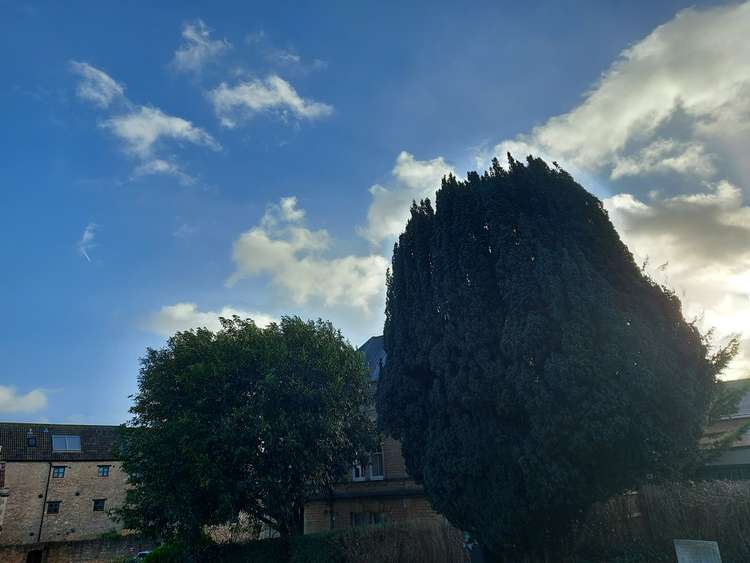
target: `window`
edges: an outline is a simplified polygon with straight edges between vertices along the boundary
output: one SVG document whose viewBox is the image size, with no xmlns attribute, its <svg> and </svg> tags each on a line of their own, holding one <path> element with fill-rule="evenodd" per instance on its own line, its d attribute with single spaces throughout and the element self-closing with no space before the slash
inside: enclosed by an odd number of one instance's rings
<svg viewBox="0 0 750 563">
<path fill-rule="evenodd" d="M 383 453 L 382 448 L 377 451 L 372 453 L 370 456 L 370 467 L 371 479 L 376 480 L 382 480 L 384 476 Z"/>
<path fill-rule="evenodd" d="M 0 462 L 0 488 L 4 488 L 5 486 L 5 464 L 4 462 Z"/>
<path fill-rule="evenodd" d="M 93 511 L 104 511 L 106 499 L 94 499 L 93 502 Z"/>
<path fill-rule="evenodd" d="M 376 524 L 385 524 L 387 520 L 385 513 L 379 512 L 350 512 L 350 521 L 351 527 L 358 527 Z"/>
<path fill-rule="evenodd" d="M 359 461 L 354 462 L 352 472 L 352 480 L 355 481 L 378 480 L 384 480 L 384 473 L 383 452 L 381 447 L 378 451 L 368 454 L 367 459 L 367 463 L 363 466 L 361 462 Z"/>
<path fill-rule="evenodd" d="M 58 514 L 60 509 L 61 501 L 48 501 L 47 504 L 47 514 Z"/>
<path fill-rule="evenodd" d="M 27 434 L 26 440 L 27 444 L 27 447 L 36 447 L 37 445 L 37 439 L 34 435 L 31 429 L 30 429 Z"/>
<path fill-rule="evenodd" d="M 108 477 L 109 475 L 110 470 L 110 466 L 108 465 L 99 465 L 98 468 L 98 476 L 101 477 Z"/>
<path fill-rule="evenodd" d="M 80 436 L 64 435 L 53 435 L 52 438 L 53 452 L 81 452 L 81 445 Z"/>
<path fill-rule="evenodd" d="M 65 466 L 53 466 L 52 471 L 52 477 L 55 478 L 63 478 L 65 474 Z"/>
<path fill-rule="evenodd" d="M 365 526 L 369 524 L 369 518 L 370 514 L 366 512 L 351 512 L 350 515 L 351 527 L 358 527 Z"/>
<path fill-rule="evenodd" d="M 366 466 L 364 469 L 361 463 L 358 461 L 353 464 L 353 468 L 352 481 L 362 481 L 366 480 Z"/>
</svg>

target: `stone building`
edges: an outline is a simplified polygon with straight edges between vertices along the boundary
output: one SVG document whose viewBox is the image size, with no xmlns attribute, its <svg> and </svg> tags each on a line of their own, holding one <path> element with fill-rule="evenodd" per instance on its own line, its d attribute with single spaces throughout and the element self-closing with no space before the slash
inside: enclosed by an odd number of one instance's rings
<svg viewBox="0 0 750 563">
<path fill-rule="evenodd" d="M 37 544 L 98 538 L 104 533 L 121 527 L 110 516 L 112 510 L 122 505 L 125 496 L 126 478 L 113 452 L 117 437 L 117 426 L 109 426 L 9 423 L 0 423 L 0 545 Z"/>
<path fill-rule="evenodd" d="M 708 462 L 700 472 L 701 477 L 709 479 L 719 479 L 746 480 L 750 479 L 750 431 L 744 431 L 734 443 L 716 458 Z M 728 434 L 737 432 L 750 424 L 750 389 L 743 395 L 734 413 L 723 417 L 705 430 L 704 444 Z M 739 390 L 750 388 L 750 379 L 740 379 L 726 382 L 729 387 Z"/>
<path fill-rule="evenodd" d="M 418 521 L 443 521 L 442 517 L 433 511 L 421 487 L 408 476 L 399 442 L 389 437 L 383 437 L 380 450 L 370 453 L 368 465 L 354 464 L 346 480 L 336 486 L 329 492 L 314 499 L 305 506 L 304 523 L 305 534 L 385 522 Z M 382 336 L 371 337 L 360 349 L 369 368 L 373 391 L 377 384 L 381 364 L 385 359 Z M 377 415 L 373 407 L 373 416 Z"/>
</svg>

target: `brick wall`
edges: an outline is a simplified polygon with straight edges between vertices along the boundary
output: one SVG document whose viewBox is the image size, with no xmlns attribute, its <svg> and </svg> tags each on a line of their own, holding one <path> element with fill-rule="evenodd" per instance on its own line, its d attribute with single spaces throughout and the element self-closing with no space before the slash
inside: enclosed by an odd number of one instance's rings
<svg viewBox="0 0 750 563">
<path fill-rule="evenodd" d="M 123 505 L 126 487 L 126 477 L 118 462 L 53 462 L 51 466 L 65 466 L 65 475 L 61 478 L 50 478 L 46 501 L 61 501 L 59 514 L 45 514 L 44 495 L 50 469 L 49 462 L 6 462 L 6 488 L 8 492 L 7 503 L 0 533 L 0 545 L 25 544 L 29 543 L 71 541 L 95 538 L 108 531 L 122 528 L 109 517 L 109 511 Z M 93 499 L 105 499 L 105 510 L 94 512 Z M 110 465 L 109 477 L 98 477 L 98 465 Z M 37 537 L 42 517 L 41 537 Z"/>
</svg>

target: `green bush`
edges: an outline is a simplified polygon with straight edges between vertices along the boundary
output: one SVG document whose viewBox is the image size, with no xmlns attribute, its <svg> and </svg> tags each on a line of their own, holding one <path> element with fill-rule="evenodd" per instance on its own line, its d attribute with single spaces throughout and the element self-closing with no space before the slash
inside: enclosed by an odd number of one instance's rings
<svg viewBox="0 0 750 563">
<path fill-rule="evenodd" d="M 183 549 L 179 546 L 175 544 L 162 544 L 150 553 L 144 560 L 145 563 L 181 563 L 183 560 Z"/>
<path fill-rule="evenodd" d="M 233 544 L 217 545 L 210 549 L 204 558 L 207 561 L 221 561 L 225 563 L 287 563 L 290 558 L 290 544 L 288 540 L 281 538 L 272 538 L 263 540 L 252 541 L 244 544 Z"/>
<path fill-rule="evenodd" d="M 291 546 L 290 563 L 347 563 L 343 546 L 340 540 L 340 534 L 332 533 L 328 533 L 314 534 L 297 537 L 292 540 Z"/>
</svg>

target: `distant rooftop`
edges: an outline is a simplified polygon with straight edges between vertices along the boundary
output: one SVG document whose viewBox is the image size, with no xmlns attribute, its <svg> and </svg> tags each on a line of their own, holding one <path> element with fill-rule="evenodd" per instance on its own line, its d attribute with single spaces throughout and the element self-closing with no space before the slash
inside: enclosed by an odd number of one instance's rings
<svg viewBox="0 0 750 563">
<path fill-rule="evenodd" d="M 741 418 L 750 417 L 750 391 L 749 391 L 743 395 L 743 396 L 739 403 L 735 413 L 726 418 Z M 736 388 L 750 384 L 750 379 L 740 379 L 728 381 L 725 382 L 729 389 Z"/>
<path fill-rule="evenodd" d="M 370 381 L 379 381 L 381 361 L 385 361 L 386 355 L 384 348 L 384 338 L 381 334 L 380 336 L 374 336 L 367 340 L 358 350 L 363 353 L 365 358 L 365 363 L 369 370 L 370 374 Z"/>
<path fill-rule="evenodd" d="M 16 423 L 0 422 L 0 461 L 70 461 L 79 460 L 94 461 L 115 460 L 113 450 L 118 438 L 118 426 L 23 423 Z"/>
</svg>

